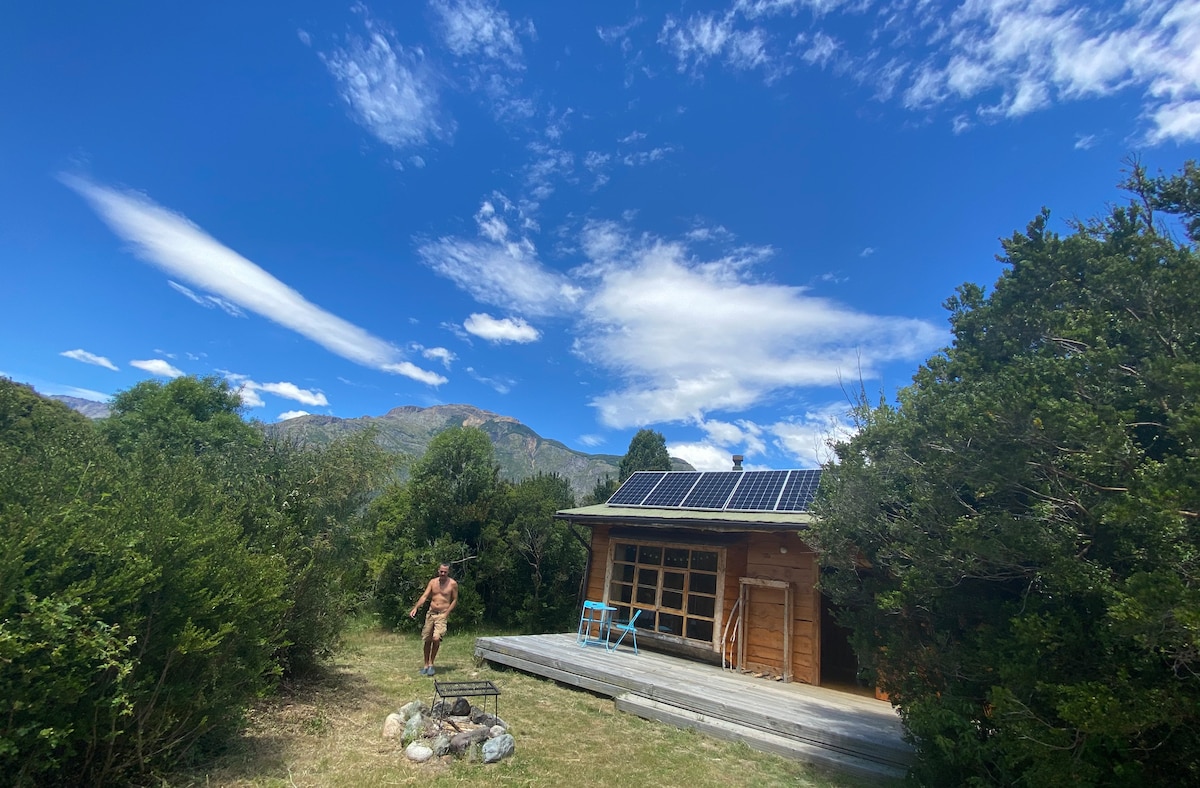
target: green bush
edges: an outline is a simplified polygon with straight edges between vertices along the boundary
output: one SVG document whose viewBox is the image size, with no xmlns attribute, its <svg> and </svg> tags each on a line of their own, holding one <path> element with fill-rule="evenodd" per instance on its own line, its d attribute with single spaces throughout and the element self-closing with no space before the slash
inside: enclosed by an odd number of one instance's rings
<svg viewBox="0 0 1200 788">
<path fill-rule="evenodd" d="M 154 451 L 138 451 L 125 458 L 112 453 L 86 419 L 9 381 L 0 381 L 0 688 L 12 711 L 0 720 L 0 771 L 18 784 L 115 783 L 177 761 L 237 723 L 246 704 L 266 687 L 277 670 L 272 655 L 281 643 L 279 621 L 283 611 L 284 565 L 280 558 L 247 550 L 240 526 L 223 512 L 214 488 L 194 458 L 178 461 Z"/>
</svg>

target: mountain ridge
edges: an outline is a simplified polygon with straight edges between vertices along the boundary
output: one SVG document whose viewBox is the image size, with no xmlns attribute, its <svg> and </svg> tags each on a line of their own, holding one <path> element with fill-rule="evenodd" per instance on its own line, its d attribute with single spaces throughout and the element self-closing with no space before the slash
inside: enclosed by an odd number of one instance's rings
<svg viewBox="0 0 1200 788">
<path fill-rule="evenodd" d="M 289 437 L 320 445 L 327 444 L 338 437 L 373 427 L 377 429 L 376 441 L 385 449 L 418 458 L 422 456 L 434 436 L 449 427 L 478 427 L 488 435 L 495 449 L 495 459 L 503 478 L 516 481 L 541 473 L 555 473 L 567 479 L 578 501 L 592 491 L 597 482 L 606 477 L 617 478 L 622 455 L 587 453 L 571 448 L 561 441 L 543 437 L 516 418 L 465 404 L 449 404 L 425 407 L 410 405 L 396 406 L 380 416 L 341 417 L 317 414 L 310 414 L 262 426 L 267 434 Z M 109 412 L 108 404 L 62 395 L 49 396 L 94 419 L 105 418 Z M 679 458 L 672 458 L 672 470 L 695 470 Z"/>
<path fill-rule="evenodd" d="M 374 426 L 378 429 L 377 442 L 386 449 L 420 457 L 435 434 L 451 427 L 475 427 L 483 430 L 494 444 L 496 461 L 503 477 L 516 481 L 540 473 L 556 473 L 567 479 L 578 499 L 591 492 L 597 481 L 606 477 L 617 478 L 622 455 L 592 454 L 576 450 L 557 440 L 545 438 L 515 418 L 465 404 L 449 404 L 424 407 L 409 405 L 399 406 L 378 417 L 364 416 L 351 419 L 329 416 L 305 415 L 266 426 L 268 432 L 295 437 L 316 443 L 325 443 L 340 435 Z M 691 465 L 672 457 L 672 469 L 691 470 Z"/>
</svg>

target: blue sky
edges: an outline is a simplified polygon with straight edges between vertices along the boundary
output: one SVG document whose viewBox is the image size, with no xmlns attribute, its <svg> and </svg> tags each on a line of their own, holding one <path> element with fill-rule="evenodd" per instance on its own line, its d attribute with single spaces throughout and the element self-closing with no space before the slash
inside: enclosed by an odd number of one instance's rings
<svg viewBox="0 0 1200 788">
<path fill-rule="evenodd" d="M 845 427 L 846 393 L 859 385 L 890 398 L 949 337 L 942 302 L 965 280 L 990 285 L 1001 272 L 998 242 L 1050 206 L 1057 228 L 1118 202 L 1122 160 L 1132 154 L 1168 172 L 1200 154 L 1200 2 L 1069 3 L 1052 0 L 916 0 L 543 3 L 416 0 L 400 3 L 11 3 L 0 16 L 0 373 L 51 393 L 101 399 L 148 377 L 221 374 L 241 387 L 249 416 L 269 422 L 302 412 L 350 417 L 382 414 L 395 406 L 467 403 L 519 419 L 540 433 L 584 451 L 621 453 L 641 425 L 661 430 L 673 452 L 703 469 L 727 468 L 730 453 L 743 453 L 749 468 L 812 467 L 824 458 L 824 441 Z"/>
</svg>

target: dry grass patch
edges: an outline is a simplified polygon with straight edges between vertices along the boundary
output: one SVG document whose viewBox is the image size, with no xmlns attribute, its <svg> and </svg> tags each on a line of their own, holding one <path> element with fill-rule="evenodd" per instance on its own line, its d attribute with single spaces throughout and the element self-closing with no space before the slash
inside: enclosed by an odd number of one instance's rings
<svg viewBox="0 0 1200 788">
<path fill-rule="evenodd" d="M 491 680 L 500 688 L 499 711 L 517 742 L 514 756 L 495 765 L 447 758 L 414 765 L 403 756 L 401 743 L 382 740 L 384 717 L 408 701 L 419 700 L 428 705 L 433 699 L 433 679 L 417 674 L 421 664 L 421 644 L 418 636 L 365 630 L 352 633 L 343 652 L 320 674 L 259 704 L 250 714 L 246 731 L 229 751 L 203 768 L 169 776 L 165 783 L 174 786 L 350 787 L 422 784 L 436 778 L 439 784 L 544 786 L 556 788 L 579 785 L 725 787 L 731 784 L 806 786 L 860 786 L 864 783 L 804 764 L 754 751 L 742 744 L 722 741 L 615 711 L 612 700 L 514 671 L 474 663 L 473 650 L 476 635 L 452 631 L 439 654 L 437 678 L 449 681 Z"/>
</svg>

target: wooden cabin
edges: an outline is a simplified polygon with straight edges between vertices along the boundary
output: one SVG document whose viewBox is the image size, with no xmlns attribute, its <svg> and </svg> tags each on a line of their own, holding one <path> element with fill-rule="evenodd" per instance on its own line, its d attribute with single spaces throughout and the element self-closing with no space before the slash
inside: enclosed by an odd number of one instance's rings
<svg viewBox="0 0 1200 788">
<path fill-rule="evenodd" d="M 634 473 L 604 504 L 559 511 L 555 517 L 591 530 L 586 599 L 601 600 L 616 608 L 615 620 L 627 620 L 637 608 L 638 645 L 767 675 L 817 685 L 854 685 L 858 667 L 844 631 L 834 623 L 829 606 L 815 587 L 819 570 L 817 556 L 804 539 L 813 517 L 808 510 L 821 476 L 818 470 L 724 472 L 660 471 Z"/>
</svg>

